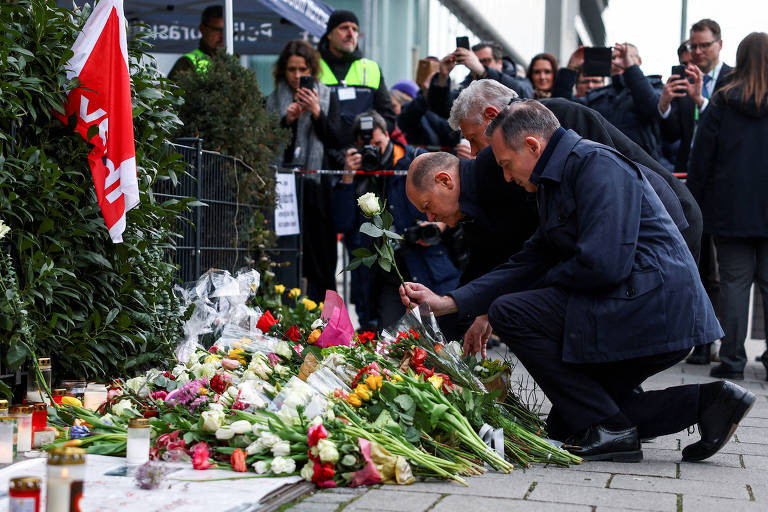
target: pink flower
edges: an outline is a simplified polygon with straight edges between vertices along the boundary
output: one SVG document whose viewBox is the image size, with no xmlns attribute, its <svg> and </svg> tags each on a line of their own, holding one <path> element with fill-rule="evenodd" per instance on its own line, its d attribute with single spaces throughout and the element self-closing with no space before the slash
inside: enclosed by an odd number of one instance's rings
<svg viewBox="0 0 768 512">
<path fill-rule="evenodd" d="M 303 350 L 303 346 L 300 344 L 298 344 L 292 347 L 295 352 L 297 352 L 298 355 L 301 355 Z"/>
<path fill-rule="evenodd" d="M 209 462 L 210 450 L 208 444 L 204 442 L 199 442 L 201 443 L 196 444 L 193 450 L 193 468 L 196 470 L 204 470 L 209 468 L 214 465 Z"/>
<path fill-rule="evenodd" d="M 214 354 L 216 354 L 218 351 L 218 347 L 215 345 L 214 345 L 208 349 L 208 352 Z"/>
<path fill-rule="evenodd" d="M 269 353 L 267 357 L 271 365 L 274 366 L 280 362 L 280 358 L 277 354 L 273 353 Z"/>
<path fill-rule="evenodd" d="M 239 361 L 227 358 L 223 358 L 221 362 L 222 367 L 228 370 L 233 370 L 241 366 L 240 362 Z"/>
<path fill-rule="evenodd" d="M 166 391 L 161 390 L 156 392 L 151 393 L 151 398 L 155 399 L 156 400 L 165 400 L 168 394 Z"/>
</svg>

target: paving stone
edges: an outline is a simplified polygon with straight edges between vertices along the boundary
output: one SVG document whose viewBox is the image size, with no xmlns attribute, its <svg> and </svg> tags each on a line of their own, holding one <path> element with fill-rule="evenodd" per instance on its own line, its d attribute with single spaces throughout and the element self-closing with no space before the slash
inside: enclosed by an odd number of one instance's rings
<svg viewBox="0 0 768 512">
<path fill-rule="evenodd" d="M 749 484 L 751 485 L 764 483 L 768 479 L 768 475 L 765 471 L 756 469 L 743 469 L 718 466 L 699 463 L 680 463 L 680 479 L 685 480 L 696 480 L 712 482 L 729 482 L 739 484 Z"/>
<path fill-rule="evenodd" d="M 640 510 L 649 510 L 668 511 L 675 510 L 677 498 L 674 494 L 658 493 L 651 493 L 640 491 L 573 486 L 549 483 L 542 483 L 537 485 L 528 498 L 530 500 L 574 503 L 595 506 L 609 506 Z"/>
<path fill-rule="evenodd" d="M 669 478 L 647 477 L 624 475 L 615 475 L 610 483 L 610 489 L 623 489 L 678 494 L 688 494 L 749 500 L 749 495 L 744 485 L 740 486 L 732 483 L 724 483 L 684 480 Z"/>
<path fill-rule="evenodd" d="M 333 512 L 340 506 L 336 503 L 316 503 L 303 501 L 288 509 L 292 512 Z"/>
<path fill-rule="evenodd" d="M 766 511 L 766 503 L 720 498 L 704 497 L 692 495 L 683 495 L 683 505 L 682 510 L 685 512 L 693 511 L 698 512 L 741 512 Z"/>
<path fill-rule="evenodd" d="M 729 442 L 717 453 L 729 453 L 751 455 L 768 456 L 768 444 L 747 443 L 737 442 Z"/>
<path fill-rule="evenodd" d="M 682 455 L 680 451 L 651 449 L 644 446 L 643 451 L 644 461 L 679 463 L 682 461 Z M 730 453 L 718 453 L 698 464 L 703 464 L 736 468 L 742 468 L 741 462 L 738 454 Z M 632 473 L 632 471 L 622 471 L 622 473 Z M 690 443 L 696 442 L 693 439 Z"/>
<path fill-rule="evenodd" d="M 604 473 L 585 471 L 573 471 L 569 468 L 550 466 L 548 467 L 536 467 L 526 470 L 525 475 L 530 481 L 541 482 L 548 482 L 597 487 L 605 487 L 610 477 L 610 473 Z"/>
<path fill-rule="evenodd" d="M 389 490 L 407 492 L 419 492 L 439 494 L 474 495 L 479 496 L 522 499 L 533 481 L 532 477 L 521 471 L 515 471 L 509 474 L 489 473 L 467 479 L 469 487 L 456 482 L 444 481 L 419 482 L 406 486 L 396 486 L 386 489 Z"/>
<path fill-rule="evenodd" d="M 748 469 L 763 469 L 768 470 L 768 456 L 750 455 L 743 455 L 744 466 Z M 768 474 L 765 479 L 768 481 Z"/>
<path fill-rule="evenodd" d="M 570 469 L 574 471 L 584 471 L 608 473 L 615 473 L 641 475 L 667 477 L 675 478 L 677 473 L 677 468 L 676 463 L 672 462 L 658 461 L 644 461 L 641 463 L 621 463 L 601 461 L 585 461 L 580 465 L 572 466 Z"/>
<path fill-rule="evenodd" d="M 740 424 L 740 427 L 746 427 L 744 426 L 753 427 L 757 427 L 768 428 L 768 418 L 761 418 L 752 416 L 751 412 L 747 417 L 743 418 Z"/>
<path fill-rule="evenodd" d="M 494 499 L 492 498 L 481 498 L 453 495 L 445 497 L 432 508 L 432 510 L 442 512 L 466 512 L 469 510 L 476 510 L 484 512 L 507 512 L 511 510 L 517 511 L 542 512 L 590 512 L 592 507 L 583 505 L 566 504 L 546 502 L 546 503 L 531 501 Z"/>
<path fill-rule="evenodd" d="M 369 491 L 343 509 L 346 512 L 353 512 L 365 510 L 409 512 L 421 512 L 432 506 L 441 496 L 437 493 L 433 494 L 418 492 L 414 492 L 378 489 L 374 489 Z"/>
<path fill-rule="evenodd" d="M 735 433 L 738 437 L 739 442 L 754 443 L 766 443 L 768 440 L 768 429 L 756 427 L 739 426 Z"/>
<path fill-rule="evenodd" d="M 335 503 L 337 504 L 347 502 L 354 499 L 357 495 L 356 494 L 336 493 L 319 492 L 305 498 L 304 502 L 319 503 Z"/>
<path fill-rule="evenodd" d="M 650 441 L 641 443 L 643 450 L 650 448 L 655 449 L 680 451 L 680 434 L 674 434 L 672 435 L 658 437 Z"/>
</svg>

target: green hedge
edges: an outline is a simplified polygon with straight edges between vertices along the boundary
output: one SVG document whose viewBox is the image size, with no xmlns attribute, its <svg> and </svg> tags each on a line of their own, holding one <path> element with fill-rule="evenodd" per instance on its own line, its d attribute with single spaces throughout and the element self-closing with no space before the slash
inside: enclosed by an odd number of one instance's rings
<svg viewBox="0 0 768 512">
<path fill-rule="evenodd" d="M 4 364 L 17 369 L 29 356 L 19 339 L 19 319 L 8 313 L 7 299 L 26 303 L 37 356 L 52 356 L 55 377 L 106 378 L 125 375 L 170 358 L 181 329 L 176 303 L 171 291 L 176 270 L 164 251 L 175 243 L 178 217 L 189 205 L 176 201 L 157 202 L 150 191 L 154 181 L 172 179 L 184 171 L 184 165 L 165 141 L 180 125 L 176 112 L 180 100 L 157 71 L 154 60 L 145 54 L 144 42 L 129 42 L 137 162 L 141 203 L 128 213 L 124 244 L 111 243 L 97 203 L 87 158 L 91 146 L 52 116 L 52 109 L 62 109 L 66 91 L 76 85 L 67 81 L 63 66 L 72 55 L 71 47 L 88 13 L 56 8 L 54 0 L 31 0 L 0 4 L 0 216 L 12 229 L 1 248 L 12 253 L 21 288 L 20 296 L 0 297 L 0 343 Z"/>
</svg>

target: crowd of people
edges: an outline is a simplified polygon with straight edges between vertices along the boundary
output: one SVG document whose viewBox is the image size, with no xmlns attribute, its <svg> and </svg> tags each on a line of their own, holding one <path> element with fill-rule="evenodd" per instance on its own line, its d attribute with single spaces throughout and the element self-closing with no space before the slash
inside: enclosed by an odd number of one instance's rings
<svg viewBox="0 0 768 512">
<path fill-rule="evenodd" d="M 493 333 L 515 353 L 554 404 L 548 420 L 549 433 L 586 458 L 634 461 L 642 458 L 641 439 L 678 431 L 698 422 L 703 439 L 683 449 L 683 460 L 703 460 L 718 451 L 754 402 L 754 394 L 725 381 L 645 392 L 639 387 L 646 378 L 686 358 L 693 364 L 709 364 L 712 357 L 720 358 L 710 375 L 735 381 L 744 378 L 749 290 L 757 282 L 768 322 L 768 109 L 768 33 L 754 32 L 739 43 L 734 68 L 719 60 L 723 42 L 720 26 L 710 18 L 697 21 L 677 51 L 678 65 L 667 81 L 643 74 L 640 49 L 629 43 L 615 43 L 610 56 L 610 77 L 598 76 L 585 62 L 589 48 L 577 48 L 563 68 L 552 54 L 536 54 L 526 71 L 504 56 L 501 45 L 487 41 L 424 61 L 429 74 L 388 87 L 377 63 L 364 57 L 358 47 L 359 21 L 351 11 L 334 11 L 317 49 L 302 40 L 288 42 L 274 66 L 275 88 L 266 105 L 292 133 L 277 164 L 298 169 L 408 170 L 407 176 L 380 174 L 309 175 L 304 202 L 305 269 L 309 295 L 320 299 L 325 288 L 334 288 L 337 233 L 350 253 L 371 243 L 358 229 L 364 220 L 354 199 L 369 191 L 383 198 L 403 239 L 395 254 L 407 285 L 377 267 L 358 267 L 352 274 L 352 296 L 361 329 L 380 330 L 395 322 L 413 304 L 428 302 L 449 338 L 463 339 L 466 353 L 482 353 Z M 210 56 L 220 41 L 220 26 L 221 11 L 205 12 L 199 54 Z M 202 56 L 190 52 L 186 68 L 204 69 Z M 449 76 L 456 66 L 466 68 L 466 77 L 455 85 Z M 719 354 L 712 355 L 713 342 L 721 340 Z M 768 350 L 759 357 L 768 372 Z M 685 184 L 674 173 L 688 175 Z"/>
</svg>

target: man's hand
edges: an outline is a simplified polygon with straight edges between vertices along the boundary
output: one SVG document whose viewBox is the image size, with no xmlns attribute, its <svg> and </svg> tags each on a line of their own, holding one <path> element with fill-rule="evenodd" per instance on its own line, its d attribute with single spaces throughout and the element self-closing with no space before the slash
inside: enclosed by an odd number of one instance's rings
<svg viewBox="0 0 768 512">
<path fill-rule="evenodd" d="M 458 64 L 462 64 L 477 76 L 481 76 L 485 74 L 485 68 L 480 61 L 474 52 L 465 48 L 458 48 L 454 51 L 455 61 Z"/>
<path fill-rule="evenodd" d="M 584 50 L 585 46 L 579 46 L 576 51 L 572 54 L 569 60 L 567 67 L 569 69 L 577 72 L 581 70 L 583 66 L 584 62 Z M 557 72 L 555 69 L 555 73 Z"/>
<path fill-rule="evenodd" d="M 304 107 L 300 104 L 295 102 L 290 104 L 287 108 L 285 116 L 286 124 L 290 125 L 298 119 L 304 111 Z"/>
<path fill-rule="evenodd" d="M 486 347 L 487 341 L 492 331 L 487 315 L 483 315 L 477 317 L 465 334 L 463 347 L 464 349 L 464 356 L 472 355 L 481 352 L 482 359 L 486 359 Z"/>
<path fill-rule="evenodd" d="M 470 144 L 463 144 L 461 143 L 456 146 L 456 156 L 461 159 L 473 159 L 474 157 L 472 153 Z"/>
<path fill-rule="evenodd" d="M 614 46 L 614 51 L 616 55 L 622 62 L 623 69 L 625 70 L 634 65 L 639 65 L 640 62 L 636 52 L 631 51 L 630 45 L 617 43 Z"/>
<path fill-rule="evenodd" d="M 693 84 L 686 80 L 687 93 L 696 104 L 701 107 L 705 99 L 703 95 L 703 73 L 698 66 L 689 63 L 685 71 L 688 77 L 693 80 Z"/>
<path fill-rule="evenodd" d="M 356 148 L 350 148 L 346 150 L 345 166 L 344 167 L 345 170 L 357 170 L 361 168 L 362 160 L 362 156 Z M 344 177 L 349 176 L 354 176 L 352 175 L 344 175 Z M 344 182 L 343 179 L 342 177 L 342 182 Z"/>
<path fill-rule="evenodd" d="M 404 286 L 399 286 L 399 291 L 402 303 L 410 309 L 421 304 L 427 304 L 436 316 L 440 316 L 457 312 L 458 308 L 453 298 L 449 296 L 440 296 L 431 291 L 430 289 L 420 283 L 406 282 Z"/>
<path fill-rule="evenodd" d="M 318 119 L 321 113 L 318 93 L 313 89 L 300 88 L 296 90 L 295 99 L 300 103 L 303 108 L 311 113 L 314 119 Z"/>
<path fill-rule="evenodd" d="M 456 59 L 454 53 L 451 53 L 443 58 L 440 62 L 439 68 L 439 72 L 437 84 L 442 87 L 448 86 L 450 72 L 453 70 L 456 64 Z"/>
<path fill-rule="evenodd" d="M 676 75 L 671 75 L 667 81 L 662 90 L 658 106 L 660 112 L 665 113 L 669 108 L 673 98 L 685 96 L 687 93 L 687 85 L 688 83 L 686 78 L 681 78 Z"/>
</svg>

